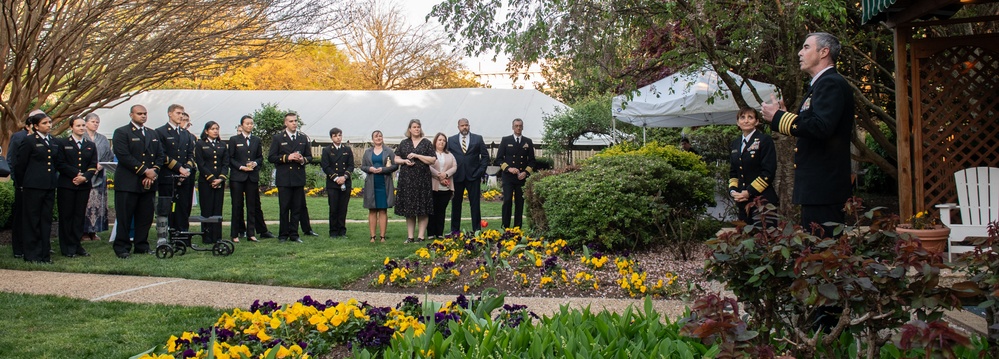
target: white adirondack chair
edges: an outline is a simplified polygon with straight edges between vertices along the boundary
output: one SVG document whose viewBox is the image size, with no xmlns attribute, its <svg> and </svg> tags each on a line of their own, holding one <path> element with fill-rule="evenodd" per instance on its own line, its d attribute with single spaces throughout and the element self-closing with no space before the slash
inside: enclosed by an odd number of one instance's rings
<svg viewBox="0 0 999 359">
<path fill-rule="evenodd" d="M 948 260 L 952 259 L 953 254 L 971 251 L 974 247 L 964 242 L 967 237 L 987 237 L 987 225 L 991 222 L 999 219 L 999 168 L 989 167 L 975 167 L 958 171 L 954 174 L 958 199 L 958 204 L 950 203 L 941 204 L 936 206 L 940 211 L 940 218 L 942 223 L 952 229 L 948 241 Z M 950 209 L 960 209 L 961 224 L 951 223 Z"/>
</svg>

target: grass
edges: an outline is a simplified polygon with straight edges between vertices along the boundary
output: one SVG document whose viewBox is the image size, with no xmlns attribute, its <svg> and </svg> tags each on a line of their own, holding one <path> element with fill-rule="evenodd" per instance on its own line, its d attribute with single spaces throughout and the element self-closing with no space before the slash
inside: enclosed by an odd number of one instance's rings
<svg viewBox="0 0 999 359">
<path fill-rule="evenodd" d="M 150 349 L 155 345 L 163 345 L 170 336 L 212 325 L 221 314 L 220 310 L 207 307 L 192 307 L 116 302 L 91 302 L 86 300 L 45 295 L 31 295 L 0 292 L 0 311 L 8 316 L 0 337 L 0 352 L 5 359 L 31 358 L 127 358 Z"/>
</svg>

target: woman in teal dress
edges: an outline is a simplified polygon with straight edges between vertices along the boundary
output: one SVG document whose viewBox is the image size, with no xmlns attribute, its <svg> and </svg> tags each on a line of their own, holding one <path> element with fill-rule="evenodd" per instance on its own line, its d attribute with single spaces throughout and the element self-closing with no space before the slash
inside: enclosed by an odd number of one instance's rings
<svg viewBox="0 0 999 359">
<path fill-rule="evenodd" d="M 367 174 L 363 190 L 363 207 L 369 209 L 369 230 L 372 243 L 376 237 L 376 227 L 379 227 L 380 238 L 383 243 L 386 239 L 387 209 L 394 206 L 395 199 L 392 173 L 398 169 L 397 165 L 393 163 L 392 159 L 395 155 L 392 149 L 384 145 L 382 132 L 376 129 L 372 134 L 373 147 L 365 150 L 361 162 L 361 170 Z"/>
</svg>

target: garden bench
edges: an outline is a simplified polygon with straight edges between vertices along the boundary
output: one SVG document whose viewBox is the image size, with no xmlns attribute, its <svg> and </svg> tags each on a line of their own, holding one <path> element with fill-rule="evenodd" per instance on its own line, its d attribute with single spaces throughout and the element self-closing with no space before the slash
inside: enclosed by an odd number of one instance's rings
<svg viewBox="0 0 999 359">
<path fill-rule="evenodd" d="M 987 230 L 988 223 L 999 219 L 999 168 L 989 167 L 974 167 L 955 172 L 954 176 L 958 199 L 958 204 L 950 203 L 941 204 L 936 206 L 940 212 L 940 219 L 942 224 L 952 229 L 947 242 L 948 260 L 952 259 L 953 254 L 967 252 L 973 250 L 974 246 L 966 242 L 967 237 L 984 237 L 988 235 Z M 961 224 L 951 223 L 950 209 L 960 209 Z"/>
</svg>

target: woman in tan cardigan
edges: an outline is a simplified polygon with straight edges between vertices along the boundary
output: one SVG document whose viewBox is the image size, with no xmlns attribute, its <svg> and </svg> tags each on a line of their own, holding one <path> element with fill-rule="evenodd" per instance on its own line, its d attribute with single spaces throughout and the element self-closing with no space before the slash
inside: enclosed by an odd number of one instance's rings
<svg viewBox="0 0 999 359">
<path fill-rule="evenodd" d="M 433 213 L 430 217 L 427 231 L 430 238 L 443 238 L 444 224 L 447 206 L 451 199 L 454 191 L 454 186 L 451 178 L 457 169 L 455 157 L 447 150 L 447 136 L 443 133 L 436 134 L 433 142 L 435 147 L 437 160 L 435 164 L 430 167 L 432 179 L 433 203 Z"/>
</svg>

